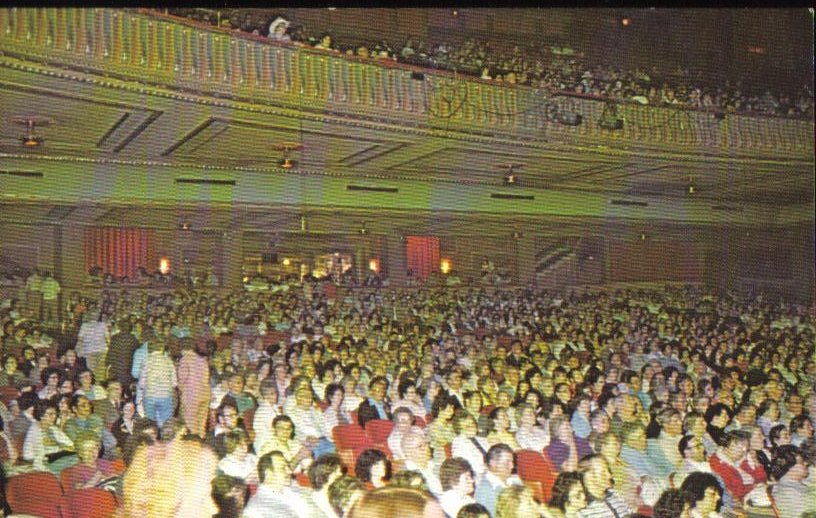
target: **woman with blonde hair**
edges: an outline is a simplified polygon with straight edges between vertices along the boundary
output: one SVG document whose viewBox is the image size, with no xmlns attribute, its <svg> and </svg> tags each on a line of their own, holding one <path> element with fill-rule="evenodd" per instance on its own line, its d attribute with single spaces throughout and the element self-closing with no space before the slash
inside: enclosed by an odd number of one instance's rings
<svg viewBox="0 0 816 518">
<path fill-rule="evenodd" d="M 355 503 L 348 515 L 349 518 L 444 518 L 444 513 L 439 503 L 429 493 L 413 489 L 403 488 L 387 487 L 366 493 Z"/>
<path fill-rule="evenodd" d="M 525 486 L 515 485 L 511 485 L 501 491 L 497 500 L 495 518 L 528 518 L 541 516 L 542 512 L 541 506 L 535 502 L 532 491 Z"/>
<path fill-rule="evenodd" d="M 122 506 L 116 516 L 120 518 L 135 518 L 149 516 L 153 518 L 167 518 L 181 516 L 211 516 L 219 512 L 211 497 L 211 480 L 215 477 L 218 460 L 214 453 L 195 441 L 174 440 L 168 443 L 158 443 L 148 446 L 142 446 L 136 452 L 128 469 L 124 474 Z"/>
</svg>

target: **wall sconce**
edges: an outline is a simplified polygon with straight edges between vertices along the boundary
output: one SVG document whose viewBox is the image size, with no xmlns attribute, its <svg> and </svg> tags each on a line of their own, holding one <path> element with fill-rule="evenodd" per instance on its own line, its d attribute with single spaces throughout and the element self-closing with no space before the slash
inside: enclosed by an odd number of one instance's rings
<svg viewBox="0 0 816 518">
<path fill-rule="evenodd" d="M 447 274 L 451 271 L 452 267 L 452 261 L 446 258 L 441 260 L 440 265 L 440 270 L 443 274 Z"/>
<path fill-rule="evenodd" d="M 170 271 L 171 267 L 171 263 L 169 258 L 167 257 L 161 257 L 159 263 L 159 272 L 163 275 L 167 275 Z"/>
<path fill-rule="evenodd" d="M 379 273 L 380 269 L 380 263 L 378 258 L 371 258 L 369 261 L 368 266 L 369 270 L 375 273 Z"/>
</svg>

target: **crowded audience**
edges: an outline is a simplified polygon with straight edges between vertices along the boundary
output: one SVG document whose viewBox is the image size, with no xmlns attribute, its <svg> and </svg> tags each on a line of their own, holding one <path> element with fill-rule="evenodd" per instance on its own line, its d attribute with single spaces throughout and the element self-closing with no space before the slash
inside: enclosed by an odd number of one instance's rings
<svg viewBox="0 0 816 518">
<path fill-rule="evenodd" d="M 5 479 L 36 471 L 58 476 L 66 492 L 102 487 L 116 494 L 122 516 L 172 516 L 172 509 L 198 509 L 213 516 L 485 516 L 489 517 L 764 516 L 800 518 L 816 503 L 814 423 L 816 412 L 813 308 L 795 304 L 770 304 L 760 297 L 712 296 L 693 286 L 562 293 L 495 287 L 340 288 L 328 280 L 307 279 L 284 290 L 112 290 L 93 298 L 73 293 L 55 316 L 45 313 L 41 304 L 6 301 L 0 310 L 3 370 L 0 374 L 0 451 Z M 183 450 L 195 489 L 144 491 L 159 484 L 161 465 L 176 466 Z"/>
<path fill-rule="evenodd" d="M 759 88 L 747 80 L 715 82 L 706 79 L 702 71 L 679 68 L 629 69 L 625 66 L 598 62 L 585 54 L 563 45 L 532 42 L 505 50 L 501 42 L 466 39 L 458 44 L 442 41 L 430 43 L 409 39 L 403 44 L 390 44 L 386 41 L 345 43 L 335 42 L 330 34 L 307 34 L 307 27 L 279 16 L 268 19 L 262 14 L 233 9 L 218 11 L 199 9 L 170 9 L 169 13 L 207 24 L 251 34 L 287 44 L 306 46 L 368 60 L 390 60 L 427 68 L 447 70 L 497 83 L 514 84 L 654 106 L 669 106 L 702 109 L 722 113 L 762 114 L 796 118 L 812 118 L 814 114 L 813 85 L 787 85 L 788 91 Z"/>
</svg>

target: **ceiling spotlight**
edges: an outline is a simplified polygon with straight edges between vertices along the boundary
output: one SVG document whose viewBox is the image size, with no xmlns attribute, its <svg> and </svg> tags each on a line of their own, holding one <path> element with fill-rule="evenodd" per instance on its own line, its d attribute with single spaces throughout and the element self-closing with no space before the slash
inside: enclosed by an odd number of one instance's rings
<svg viewBox="0 0 816 518">
<path fill-rule="evenodd" d="M 506 171 L 508 172 L 504 175 L 503 180 L 504 185 L 518 185 L 520 181 L 519 175 L 516 173 L 515 169 L 521 168 L 525 164 L 511 163 L 497 165 L 499 168 L 508 170 Z"/>
<path fill-rule="evenodd" d="M 47 118 L 39 116 L 22 116 L 12 118 L 12 122 L 19 125 L 25 126 L 26 129 L 24 134 L 19 137 L 22 146 L 28 148 L 36 148 L 42 146 L 44 142 L 44 138 L 36 134 L 35 130 L 36 126 L 48 126 L 51 122 L 51 120 Z"/>
<path fill-rule="evenodd" d="M 625 16 L 621 18 L 620 22 L 622 26 L 627 27 L 631 24 L 631 20 L 629 17 Z"/>
<path fill-rule="evenodd" d="M 696 190 L 695 182 L 695 178 L 689 175 L 688 179 L 688 183 L 687 190 L 688 194 L 695 194 Z"/>
<path fill-rule="evenodd" d="M 280 168 L 287 170 L 293 169 L 297 166 L 297 162 L 289 155 L 293 151 L 300 150 L 304 147 L 301 143 L 293 142 L 280 142 L 272 146 L 273 149 L 282 151 L 282 157 L 278 164 Z"/>
</svg>

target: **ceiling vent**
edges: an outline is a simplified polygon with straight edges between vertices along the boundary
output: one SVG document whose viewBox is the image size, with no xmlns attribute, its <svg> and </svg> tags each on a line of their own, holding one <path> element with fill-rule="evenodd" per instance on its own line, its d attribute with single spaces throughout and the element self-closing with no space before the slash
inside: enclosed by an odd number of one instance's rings
<svg viewBox="0 0 816 518">
<path fill-rule="evenodd" d="M 490 196 L 493 199 L 507 200 L 530 201 L 534 201 L 536 196 L 530 195 L 512 194 L 500 193 L 491 193 Z"/>
<path fill-rule="evenodd" d="M 646 207 L 649 205 L 647 202 L 628 200 L 612 199 L 609 204 L 620 206 L 629 206 Z"/>
<path fill-rule="evenodd" d="M 233 180 L 206 179 L 200 178 L 176 178 L 175 181 L 178 184 L 210 185 L 221 186 L 235 186 L 237 181 Z"/>
<path fill-rule="evenodd" d="M 365 186 L 357 185 L 347 185 L 346 188 L 348 191 L 367 192 L 392 193 L 398 193 L 400 189 L 393 187 Z"/>
<path fill-rule="evenodd" d="M 43 173 L 41 172 L 30 171 L 8 170 L 0 170 L 0 175 L 4 175 L 17 177 L 30 178 L 43 178 Z"/>
</svg>

